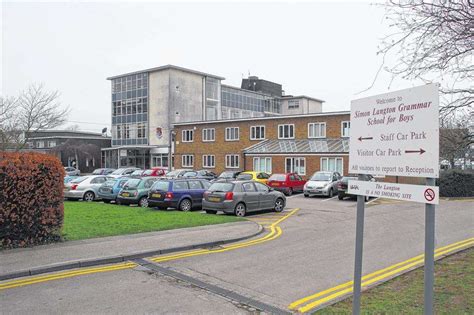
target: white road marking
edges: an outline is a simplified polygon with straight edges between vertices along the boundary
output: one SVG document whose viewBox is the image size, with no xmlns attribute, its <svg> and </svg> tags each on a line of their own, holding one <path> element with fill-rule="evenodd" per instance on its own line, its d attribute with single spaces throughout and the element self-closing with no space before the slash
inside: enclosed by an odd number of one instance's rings
<svg viewBox="0 0 474 315">
<path fill-rule="evenodd" d="M 374 198 L 374 199 L 367 202 L 366 204 L 369 204 L 379 199 L 380 198 Z"/>
<path fill-rule="evenodd" d="M 338 196 L 337 195 L 335 196 L 334 197 L 323 200 L 322 202 L 324 202 L 337 198 Z"/>
</svg>

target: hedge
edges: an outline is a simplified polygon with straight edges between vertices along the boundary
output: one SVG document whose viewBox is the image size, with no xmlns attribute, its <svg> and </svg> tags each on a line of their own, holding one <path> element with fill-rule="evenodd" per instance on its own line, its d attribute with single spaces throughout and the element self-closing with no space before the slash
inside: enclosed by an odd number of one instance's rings
<svg viewBox="0 0 474 315">
<path fill-rule="evenodd" d="M 438 180 L 439 188 L 440 192 L 440 196 L 445 197 L 474 197 L 474 171 L 462 170 L 452 169 L 454 170 L 447 170 L 440 173 L 440 177 Z"/>
<path fill-rule="evenodd" d="M 62 239 L 60 233 L 62 227 L 64 215 L 63 198 L 63 185 L 64 169 L 60 161 L 54 156 L 38 153 L 16 153 L 0 152 L 0 247 L 4 248 L 21 247 L 47 243 Z"/>
</svg>

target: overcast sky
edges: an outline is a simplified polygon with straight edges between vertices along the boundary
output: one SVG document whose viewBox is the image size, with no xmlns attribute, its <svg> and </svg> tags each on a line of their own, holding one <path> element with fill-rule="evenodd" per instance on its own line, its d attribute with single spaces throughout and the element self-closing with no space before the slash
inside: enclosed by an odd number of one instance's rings
<svg viewBox="0 0 474 315">
<path fill-rule="evenodd" d="M 349 3 L 328 1 L 313 3 L 202 3 L 90 3 L 2 3 L 2 95 L 14 95 L 31 83 L 37 82 L 44 83 L 47 88 L 61 91 L 61 102 L 71 108 L 68 125 L 79 124 L 82 130 L 99 131 L 104 126 L 110 126 L 110 110 L 111 88 L 105 77 L 167 64 L 172 64 L 226 77 L 225 84 L 239 86 L 242 76 L 253 75 L 282 84 L 286 94 L 298 95 L 302 94 L 325 100 L 322 111 L 350 110 L 350 99 L 386 92 L 389 84 L 389 75 L 381 76 L 374 87 L 365 93 L 356 94 L 370 85 L 381 61 L 376 55 L 378 41 L 390 31 L 383 18 L 384 10 L 367 2 Z M 390 89 L 412 87 L 413 83 L 397 82 Z"/>
</svg>

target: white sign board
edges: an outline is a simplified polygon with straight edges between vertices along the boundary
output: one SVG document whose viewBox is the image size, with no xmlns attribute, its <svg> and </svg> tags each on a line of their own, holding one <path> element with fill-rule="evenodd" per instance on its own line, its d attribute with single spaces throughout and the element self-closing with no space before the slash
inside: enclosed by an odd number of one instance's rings
<svg viewBox="0 0 474 315">
<path fill-rule="evenodd" d="M 351 123 L 349 169 L 349 173 L 362 174 L 402 176 L 439 178 L 439 98 L 438 87 L 435 83 L 422 86 L 351 101 Z"/>
<path fill-rule="evenodd" d="M 436 186 L 412 185 L 381 182 L 376 182 L 353 180 L 348 180 L 348 194 L 361 195 L 392 199 L 402 200 L 416 202 L 434 204 L 439 204 L 439 188 Z"/>
</svg>

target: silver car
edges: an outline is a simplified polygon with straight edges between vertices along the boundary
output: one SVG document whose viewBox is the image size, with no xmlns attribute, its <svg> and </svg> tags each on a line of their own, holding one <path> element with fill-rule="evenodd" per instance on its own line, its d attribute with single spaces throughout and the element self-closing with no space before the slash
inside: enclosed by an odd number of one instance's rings
<svg viewBox="0 0 474 315">
<path fill-rule="evenodd" d="M 79 176 L 80 174 L 80 170 L 77 169 L 73 167 L 64 167 L 64 169 L 66 173 L 67 176 Z"/>
<path fill-rule="evenodd" d="M 241 217 L 245 216 L 248 212 L 273 209 L 277 212 L 281 212 L 284 208 L 286 203 L 286 198 L 283 193 L 276 191 L 269 187 L 261 183 L 253 181 L 219 181 L 213 183 L 210 187 L 204 194 L 202 204 L 203 210 L 210 214 L 215 214 L 219 211 L 226 213 L 231 213 Z"/>
<path fill-rule="evenodd" d="M 331 198 L 335 193 L 336 195 L 338 190 L 337 185 L 338 181 L 341 179 L 341 175 L 337 172 L 319 171 L 312 175 L 312 177 L 308 180 L 304 186 L 304 197 L 314 196 L 316 195 L 327 196 Z"/>
<path fill-rule="evenodd" d="M 107 176 L 117 178 L 130 175 L 135 171 L 141 169 L 134 167 L 130 167 L 128 168 L 121 168 L 117 169 Z"/>
<path fill-rule="evenodd" d="M 102 184 L 107 181 L 107 177 L 102 175 L 91 175 L 89 176 L 83 176 L 79 177 L 64 185 L 64 197 L 70 200 L 77 200 L 82 199 L 89 202 L 98 199 L 98 191 Z"/>
</svg>

